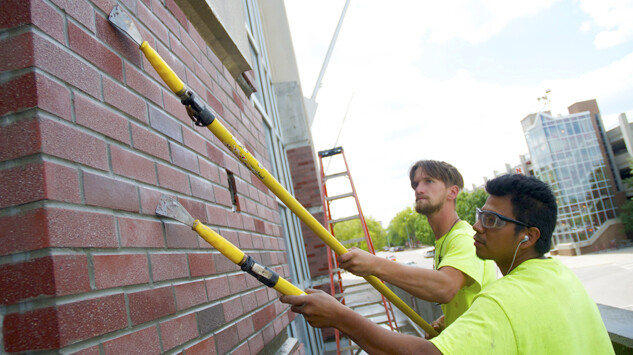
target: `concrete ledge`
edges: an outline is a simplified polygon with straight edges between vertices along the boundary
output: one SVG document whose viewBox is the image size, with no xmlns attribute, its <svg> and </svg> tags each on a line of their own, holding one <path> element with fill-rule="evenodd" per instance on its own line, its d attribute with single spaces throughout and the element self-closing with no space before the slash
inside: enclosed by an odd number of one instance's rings
<svg viewBox="0 0 633 355">
<path fill-rule="evenodd" d="M 633 311 L 622 309 L 600 304 L 597 305 L 612 342 L 616 349 L 616 345 L 620 345 L 620 349 L 624 348 L 629 350 L 629 353 L 633 353 Z"/>
</svg>

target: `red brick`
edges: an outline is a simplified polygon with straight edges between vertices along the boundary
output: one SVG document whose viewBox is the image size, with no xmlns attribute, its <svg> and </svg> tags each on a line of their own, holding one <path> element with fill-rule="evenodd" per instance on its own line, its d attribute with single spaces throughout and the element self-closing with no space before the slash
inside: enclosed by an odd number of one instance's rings
<svg viewBox="0 0 633 355">
<path fill-rule="evenodd" d="M 70 22 L 68 22 L 68 30 L 69 44 L 70 48 L 87 60 L 106 73 L 119 81 L 123 81 L 123 75 L 122 62 L 119 57 L 96 40 L 97 39 L 84 31 Z M 81 3 L 84 1 L 80 0 L 77 3 Z"/>
<path fill-rule="evenodd" d="M 268 306 L 255 313 L 252 318 L 253 319 L 253 323 L 255 330 L 259 330 L 263 328 L 267 324 L 275 317 L 275 309 L 273 304 Z"/>
<path fill-rule="evenodd" d="M 19 35 L 3 39 L 0 43 L 0 48 L 4 48 L 0 53 L 0 72 L 26 68 L 34 65 L 36 60 L 35 57 L 36 51 L 34 47 L 33 33 L 28 32 Z"/>
<path fill-rule="evenodd" d="M 192 196 L 200 198 L 209 201 L 214 201 L 213 187 L 209 181 L 205 179 L 201 179 L 193 177 L 191 177 L 190 182 L 191 182 Z"/>
<path fill-rule="evenodd" d="M 157 190 L 141 187 L 140 186 L 141 205 L 142 209 L 142 213 L 148 215 L 155 216 L 155 211 L 161 196 L 162 192 Z"/>
<path fill-rule="evenodd" d="M 52 257 L 45 257 L 21 263 L 0 265 L 0 287 L 3 291 L 0 297 L 0 303 L 3 305 L 8 305 L 35 297 L 42 296 L 51 296 L 55 295 L 55 283 L 53 275 L 53 262 Z"/>
<path fill-rule="evenodd" d="M 260 353 L 260 352 L 264 347 L 263 335 L 261 333 L 256 335 L 248 340 L 249 350 L 253 353 Z"/>
<path fill-rule="evenodd" d="M 248 317 L 236 323 L 239 338 L 240 342 L 247 338 L 254 333 L 254 329 L 253 325 L 252 318 Z"/>
<path fill-rule="evenodd" d="M 198 246 L 198 236 L 196 232 L 191 229 L 190 227 L 178 222 L 178 223 L 167 222 L 166 219 L 164 225 L 165 225 L 166 241 L 168 248 L 190 248 L 196 249 Z"/>
<path fill-rule="evenodd" d="M 58 331 L 57 316 L 57 311 L 53 308 L 46 308 L 22 313 L 14 313 L 6 315 L 3 321 L 3 330 L 4 350 L 8 352 L 20 352 L 27 351 L 56 349 L 60 348 L 60 335 Z"/>
<path fill-rule="evenodd" d="M 175 279 L 186 277 L 188 277 L 187 259 L 185 254 L 151 254 L 150 256 L 152 272 L 152 277 L 155 282 L 159 281 Z"/>
<path fill-rule="evenodd" d="M 223 354 L 227 354 L 233 347 L 237 345 L 239 341 L 239 338 L 236 327 L 235 325 L 230 327 L 223 330 L 215 335 L 215 338 L 217 346 L 218 353 Z"/>
<path fill-rule="evenodd" d="M 96 36 L 115 50 L 115 52 L 121 55 L 137 67 L 140 67 L 142 62 L 141 58 L 142 53 L 136 44 L 120 31 L 110 24 L 107 19 L 99 14 L 96 14 Z M 101 2 L 108 2 L 104 5 L 109 9 L 104 11 L 107 16 L 115 4 L 113 0 L 98 0 Z M 97 6 L 101 6 L 98 2 Z"/>
<path fill-rule="evenodd" d="M 149 99 L 161 107 L 163 106 L 162 91 L 161 87 L 142 73 L 135 67 L 125 62 L 125 70 L 126 84 L 138 92 L 144 97 Z"/>
<path fill-rule="evenodd" d="M 158 330 L 156 326 L 152 326 L 108 341 L 103 343 L 104 353 L 105 355 L 134 354 L 142 355 L 149 354 L 161 354 L 160 341 L 158 334 Z"/>
<path fill-rule="evenodd" d="M 187 175 L 169 166 L 161 164 L 158 164 L 158 174 L 159 186 L 189 195 L 191 194 L 190 189 L 188 177 Z"/>
<path fill-rule="evenodd" d="M 109 170 L 106 146 L 105 142 L 73 128 L 48 119 L 40 119 L 39 125 L 41 152 L 106 171 Z"/>
<path fill-rule="evenodd" d="M 171 287 L 162 287 L 164 288 L 153 289 L 132 293 L 128 295 L 131 321 L 133 325 L 135 325 L 150 321 L 176 312 L 175 303 L 173 292 Z"/>
<path fill-rule="evenodd" d="M 78 174 L 76 170 L 49 162 L 40 162 L 17 167 L 0 171 L 0 180 L 5 182 L 0 187 L 0 208 L 9 207 L 40 200 L 49 199 L 76 203 L 80 202 Z"/>
<path fill-rule="evenodd" d="M 69 90 L 53 81 L 41 74 L 30 72 L 0 85 L 0 103 L 0 115 L 25 109 L 36 107 L 54 114 L 67 120 L 71 119 L 70 95 Z"/>
<path fill-rule="evenodd" d="M 86 204 L 109 208 L 117 210 L 123 210 L 133 212 L 139 212 L 139 204 L 137 187 L 129 183 L 109 178 L 105 176 L 84 172 L 83 177 L 83 181 Z"/>
<path fill-rule="evenodd" d="M 164 43 L 168 43 L 168 31 L 164 24 L 159 20 L 156 17 L 148 8 L 144 6 L 139 4 L 137 5 L 138 9 L 138 16 L 139 22 L 145 25 L 158 39 Z M 157 5 L 160 7 L 161 5 Z"/>
<path fill-rule="evenodd" d="M 274 337 L 275 337 L 275 333 L 274 326 L 271 324 L 262 330 L 262 334 L 263 336 L 264 342 L 267 343 L 271 342 Z"/>
<path fill-rule="evenodd" d="M 188 170 L 197 174 L 199 173 L 198 160 L 196 153 L 189 150 L 177 144 L 171 142 L 169 143 L 172 159 L 173 164 L 182 168 Z"/>
<path fill-rule="evenodd" d="M 144 157 L 126 149 L 111 145 L 110 148 L 111 154 L 112 170 L 115 174 L 127 177 L 150 184 L 155 185 L 157 184 L 157 179 L 154 162 Z"/>
<path fill-rule="evenodd" d="M 211 279 L 206 280 L 206 284 L 209 301 L 212 301 L 229 295 L 230 291 L 227 276 Z"/>
<path fill-rule="evenodd" d="M 130 143 L 130 133 L 128 127 L 128 123 L 127 119 L 113 112 L 99 103 L 81 95 L 75 95 L 75 106 L 76 122 L 81 125 L 103 134 L 116 140 L 129 145 Z"/>
<path fill-rule="evenodd" d="M 239 270 L 239 267 L 227 258 L 223 256 L 219 256 L 215 258 L 214 257 L 215 264 L 215 268 L 217 273 L 224 273 L 231 272 Z"/>
<path fill-rule="evenodd" d="M 232 207 L 232 201 L 229 190 L 227 189 L 222 187 L 214 186 L 213 189 L 215 198 L 215 202 L 217 202 L 217 203 L 225 206 Z"/>
<path fill-rule="evenodd" d="M 207 302 L 207 298 L 205 285 L 204 281 L 198 281 L 174 286 L 175 295 L 176 299 L 176 305 L 178 311 L 182 310 Z"/>
<path fill-rule="evenodd" d="M 229 285 L 230 293 L 233 294 L 237 294 L 245 290 L 247 285 L 246 284 L 246 277 L 253 277 L 244 273 L 240 273 L 234 275 L 228 276 Z"/>
<path fill-rule="evenodd" d="M 60 7 L 63 11 L 71 16 L 81 23 L 91 31 L 94 32 L 95 30 L 94 11 L 91 5 L 84 0 L 52 0 L 56 5 Z M 68 22 L 69 26 L 72 22 Z"/>
<path fill-rule="evenodd" d="M 125 302 L 123 294 L 112 295 L 58 306 L 58 311 L 60 339 L 62 346 L 108 333 L 128 326 L 127 316 Z"/>
<path fill-rule="evenodd" d="M 134 247 L 157 248 L 163 248 L 165 243 L 164 242 L 162 226 L 160 222 L 152 220 L 117 217 L 118 222 L 122 248 L 123 247 Z"/>
<path fill-rule="evenodd" d="M 163 347 L 164 351 L 171 349 L 188 341 L 198 336 L 198 331 L 195 313 L 192 313 L 181 317 L 169 320 L 160 324 L 160 329 Z"/>
<path fill-rule="evenodd" d="M 188 258 L 191 277 L 196 277 L 212 275 L 215 273 L 214 258 L 213 254 L 206 252 L 208 253 L 202 253 L 188 254 Z"/>
<path fill-rule="evenodd" d="M 213 182 L 218 183 L 219 181 L 219 171 L 217 166 L 210 164 L 204 157 L 199 157 L 198 161 L 200 168 L 200 176 L 204 178 Z"/>
<path fill-rule="evenodd" d="M 252 311 L 256 309 L 258 306 L 257 294 L 254 292 L 252 292 L 245 295 L 241 296 L 241 300 L 242 302 L 244 313 L 247 313 Z"/>
<path fill-rule="evenodd" d="M 181 125 L 177 121 L 172 118 L 168 116 L 162 111 L 150 105 L 149 113 L 150 117 L 150 124 L 152 128 L 176 141 L 181 143 L 183 142 Z"/>
<path fill-rule="evenodd" d="M 15 122 L 9 125 L 3 126 L 0 130 L 0 161 L 5 161 L 37 153 L 41 150 L 41 143 L 39 139 L 40 135 L 40 126 L 37 118 L 30 118 Z"/>
<path fill-rule="evenodd" d="M 133 145 L 135 149 L 142 151 L 165 161 L 169 161 L 169 151 L 167 139 L 158 135 L 153 132 L 139 126 L 132 124 L 132 133 Z"/>
<path fill-rule="evenodd" d="M 185 49 L 183 45 L 177 37 L 176 35 L 170 34 L 170 45 L 172 53 L 178 57 L 188 68 L 193 69 L 194 65 L 194 61 L 193 57 L 191 53 Z M 187 71 L 188 87 L 196 92 L 202 92 L 198 91 L 199 87 L 195 85 L 192 85 L 191 79 L 194 77 L 190 71 Z"/>
<path fill-rule="evenodd" d="M 23 1 L 19 0 L 7 0 L 0 2 L 0 13 L 5 14 L 11 14 L 0 17 L 0 28 L 4 29 L 9 28 L 15 27 L 31 23 L 31 9 L 32 5 L 28 2 Z"/>
<path fill-rule="evenodd" d="M 141 97 L 115 82 L 106 77 L 103 77 L 103 96 L 105 101 L 129 115 L 133 118 L 143 123 L 147 123 L 148 121 L 145 101 Z"/>
<path fill-rule="evenodd" d="M 57 349 L 66 345 L 113 331 L 127 326 L 127 318 L 125 308 L 125 302 L 122 294 L 118 294 L 59 306 L 55 309 L 51 307 L 23 313 L 15 313 L 5 316 L 3 326 L 5 350 L 11 352 Z"/>
<path fill-rule="evenodd" d="M 185 355 L 213 355 L 217 354 L 216 349 L 214 338 L 210 336 L 210 338 L 205 339 L 198 343 L 190 347 L 185 349 Z"/>
<path fill-rule="evenodd" d="M 94 255 L 93 259 L 95 283 L 97 289 L 103 289 L 122 286 L 145 283 L 149 282 L 149 268 L 146 254 L 116 254 L 114 255 Z"/>
<path fill-rule="evenodd" d="M 53 255 L 53 268 L 56 292 L 57 296 L 76 294 L 90 291 L 90 284 L 88 268 L 88 261 L 86 255 Z"/>
<path fill-rule="evenodd" d="M 35 34 L 31 34 L 34 52 L 35 65 L 67 82 L 94 97 L 100 97 L 101 92 L 99 74 L 94 70 L 60 47 L 42 38 Z"/>
<path fill-rule="evenodd" d="M 35 209 L 19 215 L 0 217 L 0 240 L 4 240 L 0 245 L 0 256 L 25 251 L 29 251 L 49 247 L 97 247 L 110 248 L 118 246 L 114 225 L 114 220 L 112 216 L 82 211 L 75 211 L 58 208 Z"/>
<path fill-rule="evenodd" d="M 231 352 L 231 354 L 238 355 L 248 355 L 252 354 L 249 349 L 248 343 L 241 343 L 236 349 Z"/>
<path fill-rule="evenodd" d="M 166 6 L 173 15 L 178 21 L 185 30 L 186 32 L 188 29 L 188 25 L 187 18 L 186 16 L 174 1 L 175 0 L 167 0 L 165 4 Z"/>
<path fill-rule="evenodd" d="M 163 94 L 164 105 L 165 111 L 175 117 L 180 121 L 187 125 L 191 125 L 192 121 L 186 112 L 186 108 L 182 104 L 179 98 L 174 95 L 170 90 L 162 90 Z"/>
</svg>

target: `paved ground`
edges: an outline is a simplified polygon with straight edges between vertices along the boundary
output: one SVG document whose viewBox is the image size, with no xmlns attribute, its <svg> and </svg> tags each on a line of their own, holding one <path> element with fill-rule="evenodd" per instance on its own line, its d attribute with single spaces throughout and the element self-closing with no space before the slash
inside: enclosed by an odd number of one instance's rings
<svg viewBox="0 0 633 355">
<path fill-rule="evenodd" d="M 616 249 L 578 256 L 554 256 L 571 269 L 579 278 L 596 303 L 603 304 L 614 307 L 633 310 L 633 246 L 628 248 Z M 418 249 L 406 250 L 402 252 L 378 252 L 377 254 L 384 257 L 393 255 L 397 262 L 408 263 L 427 268 L 432 268 L 432 258 L 424 258 L 424 253 L 433 248 L 425 247 Z"/>
</svg>

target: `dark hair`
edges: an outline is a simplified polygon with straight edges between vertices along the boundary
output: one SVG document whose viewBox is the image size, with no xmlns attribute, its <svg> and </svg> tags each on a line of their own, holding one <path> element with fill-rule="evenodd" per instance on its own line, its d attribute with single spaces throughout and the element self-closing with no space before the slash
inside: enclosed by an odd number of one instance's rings
<svg viewBox="0 0 633 355">
<path fill-rule="evenodd" d="M 535 245 L 535 250 L 542 255 L 550 251 L 552 235 L 556 225 L 557 213 L 557 205 L 555 197 L 549 185 L 532 176 L 527 176 L 519 174 L 507 174 L 495 178 L 486 182 L 486 191 L 491 195 L 500 197 L 503 196 L 510 196 L 514 218 L 527 224 L 538 228 L 541 234 Z M 524 226 L 516 225 L 514 233 L 518 233 Z"/>
<path fill-rule="evenodd" d="M 410 170 L 410 180 L 413 188 L 415 188 L 413 185 L 415 174 L 418 168 L 422 169 L 428 175 L 433 178 L 441 181 L 448 187 L 455 185 L 461 190 L 464 186 L 463 178 L 459 171 L 452 165 L 442 161 L 428 160 L 422 160 L 415 163 Z"/>
</svg>

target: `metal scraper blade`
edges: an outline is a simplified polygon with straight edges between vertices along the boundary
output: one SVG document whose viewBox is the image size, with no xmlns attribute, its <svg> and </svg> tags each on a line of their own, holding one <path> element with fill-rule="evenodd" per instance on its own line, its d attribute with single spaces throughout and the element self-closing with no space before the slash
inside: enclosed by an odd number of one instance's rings
<svg viewBox="0 0 633 355">
<path fill-rule="evenodd" d="M 193 227 L 194 219 L 180 203 L 174 199 L 166 195 L 162 195 L 159 201 L 155 212 L 157 215 L 169 218 L 174 219 L 186 225 Z"/>
<path fill-rule="evenodd" d="M 117 5 L 115 5 L 108 17 L 109 22 L 122 32 L 128 36 L 140 47 L 143 41 L 142 37 L 135 24 L 129 16 Z"/>
</svg>

